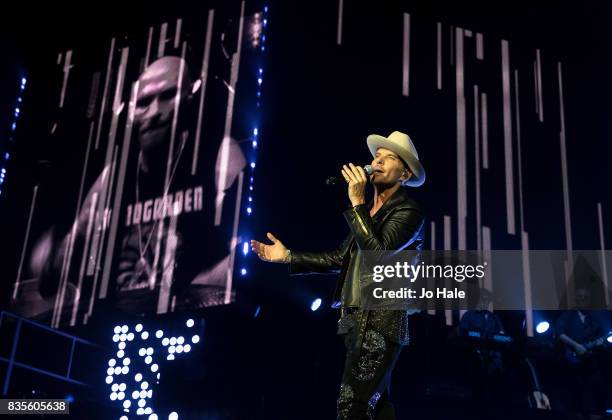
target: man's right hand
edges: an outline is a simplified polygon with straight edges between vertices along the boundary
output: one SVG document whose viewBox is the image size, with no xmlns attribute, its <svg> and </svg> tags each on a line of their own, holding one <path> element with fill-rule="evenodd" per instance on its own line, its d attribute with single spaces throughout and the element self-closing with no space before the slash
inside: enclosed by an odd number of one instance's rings
<svg viewBox="0 0 612 420">
<path fill-rule="evenodd" d="M 270 262 L 283 263 L 287 263 L 289 251 L 280 240 L 278 240 L 275 236 L 268 232 L 267 236 L 272 242 L 272 244 L 265 244 L 256 240 L 251 240 L 251 249 L 257 254 L 261 260 Z"/>
</svg>

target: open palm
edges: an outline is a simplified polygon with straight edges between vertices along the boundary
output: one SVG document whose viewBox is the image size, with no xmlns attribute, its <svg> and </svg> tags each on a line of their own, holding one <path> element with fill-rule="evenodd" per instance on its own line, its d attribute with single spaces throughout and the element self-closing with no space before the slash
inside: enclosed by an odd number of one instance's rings
<svg viewBox="0 0 612 420">
<path fill-rule="evenodd" d="M 256 240 L 251 240 L 251 247 L 253 251 L 258 255 L 260 259 L 270 262 L 285 262 L 287 257 L 288 250 L 281 241 L 276 238 L 275 236 L 268 232 L 267 235 L 268 239 L 272 241 L 272 244 L 267 244 L 260 242 Z"/>
</svg>

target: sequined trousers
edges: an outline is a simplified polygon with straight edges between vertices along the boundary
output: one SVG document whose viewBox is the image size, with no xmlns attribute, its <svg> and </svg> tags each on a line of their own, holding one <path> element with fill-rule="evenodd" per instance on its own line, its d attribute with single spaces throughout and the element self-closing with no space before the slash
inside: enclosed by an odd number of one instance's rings
<svg viewBox="0 0 612 420">
<path fill-rule="evenodd" d="M 395 419 L 394 409 L 389 400 L 389 388 L 392 371 L 403 346 L 390 340 L 377 331 L 368 323 L 363 331 L 363 336 L 359 338 L 359 328 L 349 327 L 348 332 L 344 335 L 346 350 L 346 359 L 337 404 L 337 420 L 359 420 L 363 419 L 388 420 Z"/>
</svg>

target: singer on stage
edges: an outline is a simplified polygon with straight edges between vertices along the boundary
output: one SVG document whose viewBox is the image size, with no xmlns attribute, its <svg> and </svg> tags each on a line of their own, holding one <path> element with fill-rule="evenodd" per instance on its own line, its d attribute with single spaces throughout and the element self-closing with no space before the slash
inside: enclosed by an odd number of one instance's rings
<svg viewBox="0 0 612 420">
<path fill-rule="evenodd" d="M 416 148 L 407 134 L 396 131 L 387 137 L 371 134 L 367 139 L 367 145 L 373 157 L 373 173 L 368 177 L 363 168 L 350 163 L 342 167 L 341 173 L 348 186 L 348 195 L 351 205 L 344 213 L 350 232 L 337 250 L 317 253 L 291 251 L 270 233 L 266 234 L 273 244 L 265 244 L 255 240 L 251 241 L 252 248 L 263 261 L 289 264 L 290 274 L 327 273 L 340 273 L 334 293 L 333 308 L 341 307 L 341 314 L 338 324 L 338 334 L 344 335 L 346 350 L 346 359 L 337 404 L 337 419 L 395 419 L 393 406 L 389 401 L 388 390 L 392 371 L 401 350 L 409 342 L 408 321 L 409 311 L 375 310 L 365 310 L 360 308 L 360 260 L 357 256 L 357 250 L 421 250 L 423 241 L 424 214 L 420 205 L 410 198 L 405 186 L 418 187 L 425 181 L 425 171 L 419 160 Z M 374 186 L 374 199 L 367 205 L 365 201 L 365 192 L 368 181 Z"/>
</svg>

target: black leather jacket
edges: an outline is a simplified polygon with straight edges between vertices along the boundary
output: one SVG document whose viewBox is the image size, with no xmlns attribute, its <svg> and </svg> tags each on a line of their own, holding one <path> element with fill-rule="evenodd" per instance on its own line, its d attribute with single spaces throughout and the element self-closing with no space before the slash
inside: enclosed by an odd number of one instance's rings
<svg viewBox="0 0 612 420">
<path fill-rule="evenodd" d="M 329 273 L 340 273 L 334 293 L 332 306 L 338 308 L 344 283 L 354 280 L 350 277 L 359 273 L 359 260 L 357 250 L 371 251 L 384 250 L 422 250 L 425 217 L 422 207 L 410 198 L 405 187 L 400 187 L 383 205 L 372 218 L 369 213 L 370 205 L 360 205 L 350 208 L 343 213 L 351 231 L 339 248 L 333 251 L 316 253 L 304 252 L 292 252 L 289 268 L 290 274 Z M 338 334 L 346 333 L 350 328 L 358 327 L 361 332 L 358 337 L 363 337 L 366 327 L 376 330 L 391 340 L 402 345 L 407 345 L 409 340 L 408 327 L 408 311 L 386 310 L 364 310 L 356 308 L 349 311 L 343 309 L 339 323 Z"/>
</svg>

